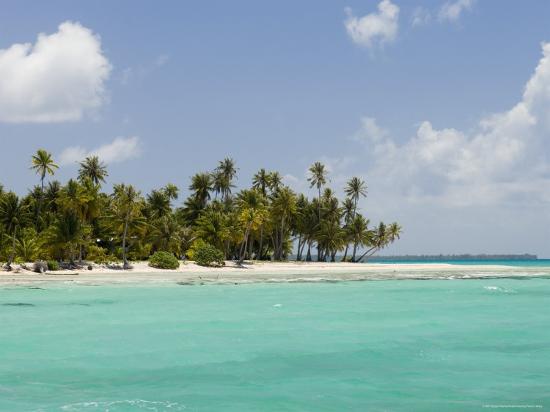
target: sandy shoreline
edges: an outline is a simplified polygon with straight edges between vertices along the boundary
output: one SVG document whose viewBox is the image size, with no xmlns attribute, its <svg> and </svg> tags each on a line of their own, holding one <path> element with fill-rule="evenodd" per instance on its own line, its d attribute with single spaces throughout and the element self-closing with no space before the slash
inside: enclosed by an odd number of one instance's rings
<svg viewBox="0 0 550 412">
<path fill-rule="evenodd" d="M 0 272 L 0 286 L 26 285 L 40 283 L 70 283 L 86 285 L 117 284 L 143 284 L 158 283 L 190 285 L 211 284 L 282 283 L 297 282 L 329 282 L 400 279 L 475 279 L 484 278 L 550 276 L 550 268 L 532 267 L 519 267 L 488 265 L 458 265 L 434 263 L 424 264 L 389 264 L 385 263 L 367 264 L 310 262 L 255 262 L 238 267 L 232 262 L 227 262 L 226 266 L 221 268 L 208 268 L 199 266 L 191 262 L 183 263 L 178 270 L 162 270 L 149 267 L 146 262 L 135 262 L 132 270 L 124 271 L 94 265 L 91 271 L 85 269 L 38 274 L 28 270 L 20 269 L 10 272 Z"/>
</svg>

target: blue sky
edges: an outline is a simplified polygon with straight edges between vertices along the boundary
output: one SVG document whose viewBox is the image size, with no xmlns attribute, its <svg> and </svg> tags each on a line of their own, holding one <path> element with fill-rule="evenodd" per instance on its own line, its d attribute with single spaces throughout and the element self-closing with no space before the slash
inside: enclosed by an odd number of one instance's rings
<svg viewBox="0 0 550 412">
<path fill-rule="evenodd" d="M 38 181 L 28 168 L 29 156 L 39 147 L 47 148 L 63 165 L 56 177 L 63 181 L 75 174 L 77 158 L 97 151 L 109 161 L 109 183 L 132 182 L 145 191 L 172 182 L 185 190 L 193 172 L 212 169 L 220 158 L 231 155 L 240 167 L 239 184 L 245 186 L 259 166 L 280 171 L 293 188 L 308 191 L 304 173 L 310 163 L 320 159 L 331 167 L 331 186 L 340 191 L 346 179 L 355 174 L 366 178 L 370 192 L 362 207 L 373 222 L 398 219 L 404 227 L 404 238 L 386 253 L 497 253 L 530 252 L 549 257 L 550 177 L 547 160 L 550 131 L 544 120 L 550 112 L 550 81 L 543 55 L 543 42 L 550 41 L 550 3 L 489 0 L 379 1 L 316 1 L 88 2 L 58 1 L 45 2 L 3 1 L 0 28 L 0 140 L 5 151 L 0 164 L 0 183 L 21 193 Z M 30 47 L 13 58 L 17 43 L 36 44 L 39 32 L 44 34 L 41 49 Z"/>
</svg>

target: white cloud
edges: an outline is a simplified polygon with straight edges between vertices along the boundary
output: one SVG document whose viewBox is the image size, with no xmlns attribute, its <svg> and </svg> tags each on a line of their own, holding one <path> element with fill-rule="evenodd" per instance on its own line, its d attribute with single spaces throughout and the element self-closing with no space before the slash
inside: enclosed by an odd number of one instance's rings
<svg viewBox="0 0 550 412">
<path fill-rule="evenodd" d="M 161 67 L 168 63 L 169 59 L 169 56 L 166 54 L 162 54 L 156 57 L 154 64 L 158 67 Z"/>
<path fill-rule="evenodd" d="M 111 143 L 105 144 L 94 149 L 90 150 L 80 146 L 67 147 L 59 156 L 60 164 L 65 165 L 81 161 L 88 156 L 98 156 L 100 160 L 109 164 L 110 163 L 122 162 L 137 157 L 141 154 L 140 139 L 134 136 L 135 137 L 116 137 Z"/>
<path fill-rule="evenodd" d="M 416 7 L 413 12 L 411 19 L 411 25 L 414 27 L 422 26 L 428 24 L 431 20 L 432 16 L 430 11 L 423 7 Z"/>
<path fill-rule="evenodd" d="M 460 18 L 461 14 L 465 11 L 471 10 L 475 0 L 457 0 L 453 1 L 448 1 L 440 8 L 439 12 L 438 17 L 440 21 L 456 21 Z"/>
<path fill-rule="evenodd" d="M 345 22 L 345 26 L 348 34 L 355 44 L 370 48 L 383 45 L 394 41 L 397 36 L 398 30 L 399 7 L 389 0 L 382 0 L 378 5 L 378 12 L 374 12 L 361 17 L 354 16 L 352 10 L 348 8 L 346 10 L 348 17 Z"/>
<path fill-rule="evenodd" d="M 534 73 L 527 83 L 521 100 L 509 110 L 482 119 L 473 131 L 466 132 L 450 128 L 437 129 L 428 121 L 422 122 L 413 137 L 404 143 L 399 144 L 371 118 L 364 118 L 362 126 L 355 138 L 365 143 L 372 158 L 373 165 L 368 172 L 369 178 L 378 181 L 377 185 L 388 188 L 403 199 L 415 202 L 438 202 L 447 206 L 488 205 L 528 201 L 532 204 L 538 201 L 542 204 L 550 202 L 550 142 L 547 138 L 550 134 L 550 42 L 542 45 L 543 55 Z"/>
<path fill-rule="evenodd" d="M 0 50 L 0 122 L 54 122 L 75 121 L 81 119 L 84 113 L 99 108 L 106 99 L 105 81 L 110 77 L 111 65 L 103 54 L 99 37 L 90 30 L 78 23 L 67 21 L 59 25 L 58 31 L 52 34 L 39 34 L 36 43 L 13 44 L 9 48 Z"/>
</svg>

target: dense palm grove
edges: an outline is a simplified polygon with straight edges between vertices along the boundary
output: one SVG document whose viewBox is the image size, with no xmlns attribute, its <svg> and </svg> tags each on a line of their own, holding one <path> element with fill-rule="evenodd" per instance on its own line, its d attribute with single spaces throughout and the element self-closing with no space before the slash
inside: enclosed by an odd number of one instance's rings
<svg viewBox="0 0 550 412">
<path fill-rule="evenodd" d="M 180 259 L 192 258 L 198 248 L 208 244 L 220 250 L 226 258 L 242 263 L 246 259 L 285 261 L 293 252 L 298 260 L 335 261 L 338 253 L 343 254 L 343 260 L 354 262 L 362 261 L 399 238 L 401 227 L 396 223 L 370 226 L 370 222 L 358 210 L 358 201 L 367 194 L 365 182 L 356 177 L 350 179 L 345 188 L 346 198 L 341 202 L 327 185 L 327 169 L 318 161 L 310 167 L 308 181 L 317 194 L 312 199 L 296 193 L 283 183 L 280 173 L 261 170 L 254 174 L 251 187 L 234 193 L 237 169 L 232 159 L 226 158 L 211 172 L 198 173 L 192 177 L 189 188 L 190 194 L 181 207 L 174 207 L 180 191 L 171 183 L 144 196 L 133 185 L 115 184 L 111 194 L 100 191 L 108 176 L 106 166 L 95 156 L 86 158 L 80 165 L 78 176 L 63 185 L 52 178 L 58 168 L 50 153 L 39 149 L 32 158 L 31 167 L 37 174 L 40 183 L 22 198 L 0 186 L 0 259 L 8 269 L 14 261 L 56 260 L 74 266 L 90 260 L 99 263 L 121 261 L 126 269 L 130 260 L 146 260 L 156 251 L 168 251 Z"/>
</svg>

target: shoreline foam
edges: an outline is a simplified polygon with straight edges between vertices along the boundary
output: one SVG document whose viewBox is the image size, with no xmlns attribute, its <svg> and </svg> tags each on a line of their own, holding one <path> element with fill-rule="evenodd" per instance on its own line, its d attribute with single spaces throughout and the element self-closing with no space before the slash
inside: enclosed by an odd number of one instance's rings
<svg viewBox="0 0 550 412">
<path fill-rule="evenodd" d="M 550 268 L 489 265 L 456 265 L 444 263 L 381 264 L 383 263 L 367 264 L 312 262 L 252 262 L 240 267 L 233 262 L 227 262 L 226 266 L 218 268 L 202 267 L 190 262 L 183 263 L 178 270 L 167 270 L 151 268 L 144 262 L 132 263 L 134 269 L 125 271 L 94 265 L 91 271 L 84 269 L 39 274 L 28 270 L 21 269 L 17 272 L 0 272 L 0 286 L 26 285 L 41 283 L 67 283 L 88 285 L 119 284 L 176 284 L 185 285 L 218 284 L 279 283 L 328 282 L 380 280 L 480 279 L 501 278 L 521 278 L 550 276 Z"/>
</svg>

